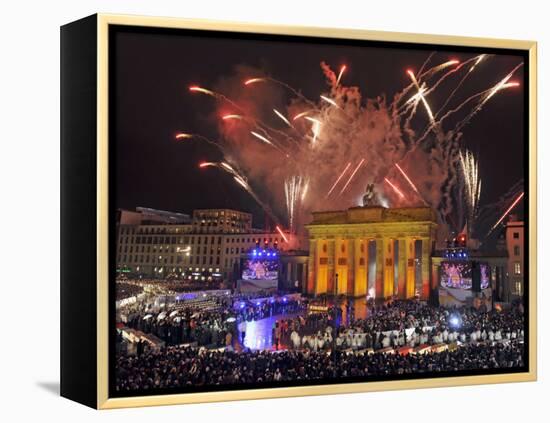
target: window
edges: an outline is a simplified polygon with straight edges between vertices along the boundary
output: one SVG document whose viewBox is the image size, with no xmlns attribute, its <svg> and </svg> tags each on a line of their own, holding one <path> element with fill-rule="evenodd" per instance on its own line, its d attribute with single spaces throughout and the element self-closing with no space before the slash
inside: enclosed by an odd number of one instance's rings
<svg viewBox="0 0 550 423">
<path fill-rule="evenodd" d="M 515 247 L 514 245 L 514 254 L 515 256 L 519 256 L 520 254 L 520 247 L 516 245 Z"/>
<path fill-rule="evenodd" d="M 514 273 L 517 275 L 521 274 L 521 264 L 519 262 L 515 262 L 514 265 Z"/>
<path fill-rule="evenodd" d="M 517 295 L 521 295 L 521 287 L 522 289 L 521 283 L 520 281 L 516 281 L 515 284 L 515 292 Z"/>
<path fill-rule="evenodd" d="M 513 238 L 515 239 L 519 239 L 519 232 L 514 232 L 513 234 Z"/>
</svg>

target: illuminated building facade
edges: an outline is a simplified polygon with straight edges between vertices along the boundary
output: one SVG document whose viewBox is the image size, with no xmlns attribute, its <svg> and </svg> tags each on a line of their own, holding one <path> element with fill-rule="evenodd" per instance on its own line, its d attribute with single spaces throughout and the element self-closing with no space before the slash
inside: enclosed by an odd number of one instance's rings
<svg viewBox="0 0 550 423">
<path fill-rule="evenodd" d="M 511 215 L 509 220 L 506 224 L 506 230 L 505 234 L 506 244 L 506 248 L 508 252 L 508 277 L 510 285 L 508 290 L 511 298 L 522 296 L 524 289 L 524 241 L 524 221 L 519 221 L 515 215 Z"/>
<path fill-rule="evenodd" d="M 435 238 L 437 226 L 435 213 L 432 209 L 424 207 L 407 208 L 357 207 L 342 211 L 314 212 L 312 222 L 306 226 L 309 233 L 308 281 L 304 291 L 308 294 L 315 295 L 336 293 L 356 297 L 369 295 L 377 299 L 393 297 L 408 298 L 418 295 L 423 299 L 427 300 L 430 294 L 430 257 L 435 245 Z"/>
<path fill-rule="evenodd" d="M 169 276 L 197 280 L 233 280 L 242 254 L 259 244 L 277 245 L 280 250 L 288 249 L 287 243 L 278 232 L 273 233 L 252 228 L 252 216 L 248 213 L 226 209 L 198 210 L 194 211 L 192 220 L 189 216 L 177 213 L 172 215 L 179 216 L 187 216 L 187 220 L 179 220 L 176 224 L 166 219 L 172 212 L 158 211 L 157 217 L 152 209 L 139 208 L 134 211 L 119 210 L 119 218 L 117 226 L 117 272 L 127 274 L 132 277 L 163 279 Z M 147 209 L 147 213 L 139 212 Z"/>
</svg>

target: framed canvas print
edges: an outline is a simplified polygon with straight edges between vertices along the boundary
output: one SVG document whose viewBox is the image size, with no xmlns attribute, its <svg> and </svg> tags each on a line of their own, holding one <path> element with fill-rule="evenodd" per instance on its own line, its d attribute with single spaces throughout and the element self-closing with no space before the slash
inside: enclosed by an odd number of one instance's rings
<svg viewBox="0 0 550 423">
<path fill-rule="evenodd" d="M 536 380 L 536 46 L 534 42 L 299 27 L 282 27 L 162 18 L 94 15 L 61 27 L 61 395 L 95 408 L 108 408 Z"/>
</svg>

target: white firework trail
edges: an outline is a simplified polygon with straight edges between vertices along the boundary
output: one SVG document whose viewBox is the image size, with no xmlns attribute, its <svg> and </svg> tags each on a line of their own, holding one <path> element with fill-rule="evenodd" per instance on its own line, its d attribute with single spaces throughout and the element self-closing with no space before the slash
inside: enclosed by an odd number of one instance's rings
<svg viewBox="0 0 550 423">
<path fill-rule="evenodd" d="M 411 70 L 406 71 L 409 75 L 418 92 L 417 94 L 419 99 L 423 103 L 431 122 L 434 123 L 434 117 L 431 109 L 425 97 L 426 95 L 426 89 L 422 90 L 414 74 Z"/>
<path fill-rule="evenodd" d="M 321 99 L 329 104 L 338 108 L 339 107 L 337 103 L 335 101 L 328 97 L 323 95 L 320 95 L 320 97 Z"/>
<path fill-rule="evenodd" d="M 284 187 L 288 220 L 290 230 L 294 233 L 295 225 L 296 215 L 305 199 L 309 184 L 308 179 L 301 176 L 291 176 L 285 180 Z"/>
<path fill-rule="evenodd" d="M 467 222 L 469 231 L 473 230 L 479 210 L 479 204 L 481 192 L 481 180 L 479 176 L 479 164 L 472 152 L 465 150 L 459 152 L 460 163 L 464 184 L 465 193 L 464 193 L 467 209 Z"/>
<path fill-rule="evenodd" d="M 349 162 L 346 166 L 342 172 L 338 177 L 332 186 L 327 193 L 325 198 L 328 198 L 343 177 L 344 175 L 350 167 L 351 166 L 351 162 Z"/>
<path fill-rule="evenodd" d="M 347 67 L 345 66 L 347 65 L 343 65 L 341 68 L 336 81 L 336 85 L 339 85 L 341 79 Z"/>
<path fill-rule="evenodd" d="M 354 177 L 361 167 L 365 161 L 365 160 L 363 157 L 350 176 L 348 180 L 341 190 L 340 193 L 341 196 L 350 184 Z"/>
<path fill-rule="evenodd" d="M 290 127 L 293 128 L 293 126 L 287 118 L 281 113 L 278 110 L 274 109 L 273 108 L 273 112 L 282 120 Z"/>
<path fill-rule="evenodd" d="M 519 83 L 515 82 L 508 82 L 510 79 L 519 68 L 523 66 L 522 62 L 515 67 L 500 81 L 491 88 L 486 95 L 482 98 L 478 104 L 456 127 L 457 132 L 460 129 L 469 122 L 472 117 L 476 115 L 491 98 L 498 92 L 507 88 L 519 86 Z"/>
</svg>

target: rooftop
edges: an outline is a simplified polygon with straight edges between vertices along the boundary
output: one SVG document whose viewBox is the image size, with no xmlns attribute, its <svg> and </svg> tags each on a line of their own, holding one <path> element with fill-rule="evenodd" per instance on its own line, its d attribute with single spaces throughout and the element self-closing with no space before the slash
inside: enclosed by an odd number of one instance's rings
<svg viewBox="0 0 550 423">
<path fill-rule="evenodd" d="M 351 224 L 364 223 L 390 222 L 425 221 L 437 222 L 436 214 L 430 207 L 416 207 L 388 208 L 376 206 L 377 207 L 354 207 L 346 210 L 313 212 L 312 214 L 313 218 L 309 225 Z"/>
</svg>

